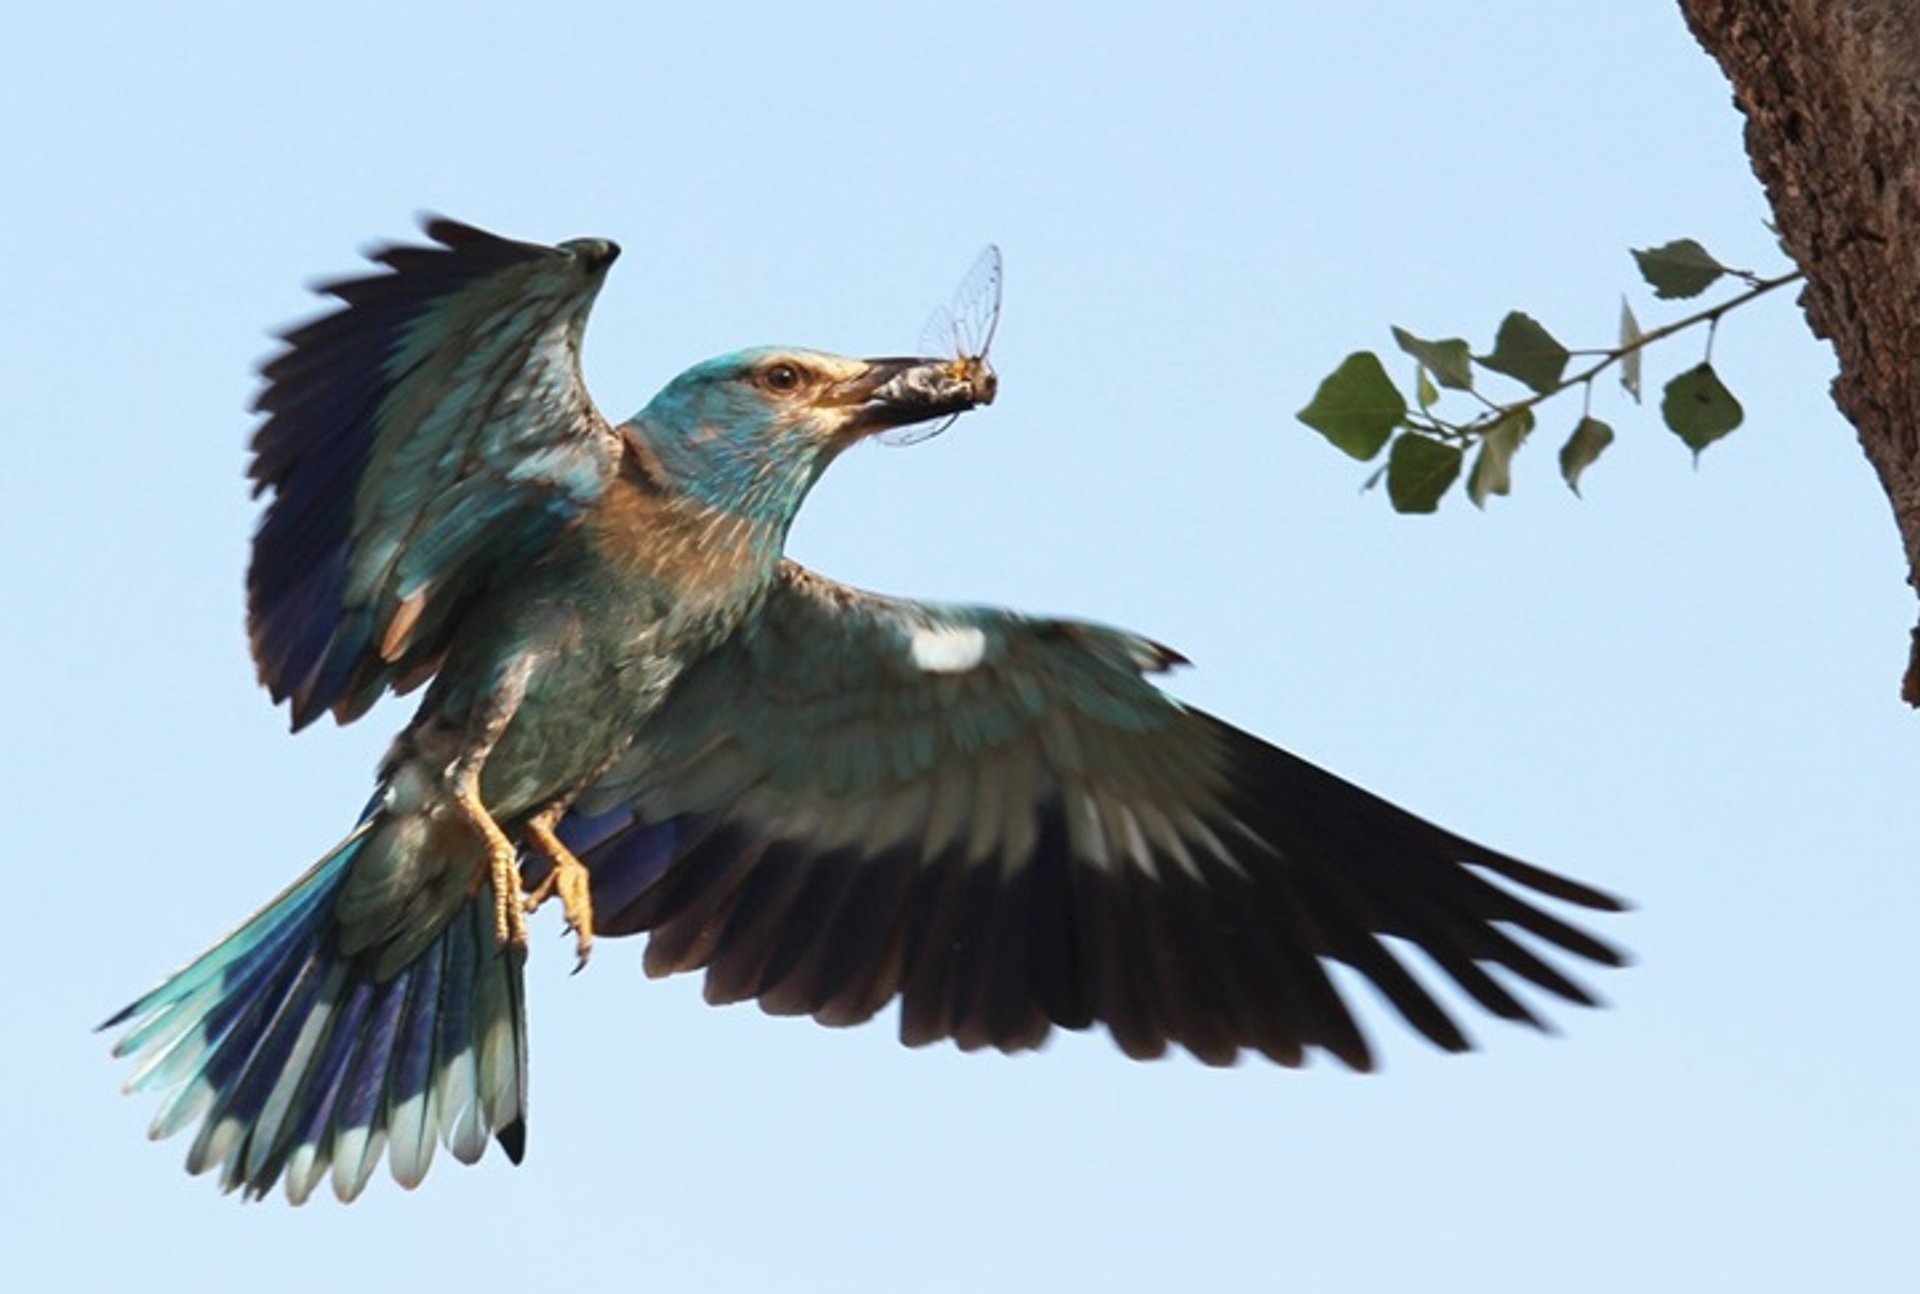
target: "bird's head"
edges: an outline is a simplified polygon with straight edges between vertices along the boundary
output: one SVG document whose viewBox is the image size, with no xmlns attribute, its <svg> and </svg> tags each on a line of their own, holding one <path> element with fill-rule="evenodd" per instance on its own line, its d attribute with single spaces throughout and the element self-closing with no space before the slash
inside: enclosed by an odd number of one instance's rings
<svg viewBox="0 0 1920 1294">
<path fill-rule="evenodd" d="M 846 447 L 873 434 L 953 415 L 994 400 L 998 379 L 984 360 L 904 358 L 854 359 L 804 349 L 765 347 L 736 352 L 695 365 L 672 380 L 634 420 L 679 488 L 712 505 L 777 523 L 787 522 L 825 466 Z"/>
</svg>

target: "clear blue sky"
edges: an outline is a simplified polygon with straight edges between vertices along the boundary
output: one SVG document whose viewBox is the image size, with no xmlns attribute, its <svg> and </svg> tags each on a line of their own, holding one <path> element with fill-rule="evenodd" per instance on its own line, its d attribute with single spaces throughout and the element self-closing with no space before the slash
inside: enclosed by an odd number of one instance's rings
<svg viewBox="0 0 1920 1294">
<path fill-rule="evenodd" d="M 128 6 L 17 11 L 0 46 L 5 476 L 5 778 L 12 815 L 0 1208 L 10 1280 L 22 1289 L 631 1288 L 1525 1290 L 1896 1288 L 1915 1280 L 1916 1127 L 1915 722 L 1895 697 L 1914 609 L 1884 498 L 1826 393 L 1833 361 L 1784 296 L 1727 323 L 1716 356 L 1750 421 L 1701 463 L 1611 387 L 1598 400 L 1622 436 L 1577 501 L 1557 482 L 1551 439 L 1578 411 L 1552 408 L 1506 502 L 1409 520 L 1355 490 L 1363 473 L 1291 418 L 1348 350 L 1390 346 L 1389 323 L 1486 342 L 1502 312 L 1524 306 L 1571 342 L 1608 340 L 1624 288 L 1654 323 L 1625 250 L 1690 234 L 1735 263 L 1777 264 L 1726 87 L 1668 5 L 965 5 L 561 5 Z M 1020 1060 L 899 1049 L 887 1023 L 845 1033 L 701 1003 L 697 980 L 646 981 L 637 943 L 607 944 L 577 979 L 552 913 L 535 930 L 531 1149 L 525 1167 L 440 1165 L 412 1196 L 382 1181 L 356 1206 L 240 1206 L 180 1171 L 184 1143 L 153 1146 L 93 1023 L 251 911 L 347 828 L 406 702 L 294 740 L 253 682 L 242 631 L 247 403 L 267 329 L 311 312 L 304 281 L 354 269 L 358 246 L 407 233 L 428 208 L 537 240 L 605 234 L 626 245 L 588 339 L 588 379 L 606 410 L 624 416 L 688 362 L 761 341 L 897 353 L 989 238 L 1006 250 L 1001 402 L 919 449 L 849 454 L 820 487 L 793 538 L 802 560 L 871 588 L 1074 613 L 1141 629 L 1193 657 L 1179 694 L 1477 838 L 1630 894 L 1641 910 L 1604 925 L 1641 963 L 1597 980 L 1613 1009 L 1560 1014 L 1558 1038 L 1474 1020 L 1480 1053 L 1439 1057 L 1368 1005 L 1385 1072 L 1127 1063 L 1103 1036 L 1073 1036 Z M 1688 340 L 1649 361 L 1655 382 L 1698 358 Z"/>
</svg>

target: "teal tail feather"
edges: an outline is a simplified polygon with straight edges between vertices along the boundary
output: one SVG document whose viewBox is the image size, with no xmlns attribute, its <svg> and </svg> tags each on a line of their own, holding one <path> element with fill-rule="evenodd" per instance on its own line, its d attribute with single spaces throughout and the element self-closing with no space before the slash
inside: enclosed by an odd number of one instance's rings
<svg viewBox="0 0 1920 1294">
<path fill-rule="evenodd" d="M 419 955 L 395 970 L 378 965 L 375 951 L 342 952 L 333 909 L 357 857 L 377 825 L 370 820 L 238 930 L 99 1027 L 127 1027 L 113 1051 L 138 1063 L 127 1091 L 167 1094 L 149 1132 L 158 1140 L 200 1123 L 186 1163 L 193 1174 L 217 1170 L 222 1189 L 261 1199 L 283 1178 L 288 1199 L 302 1204 L 326 1177 L 342 1202 L 359 1196 L 385 1153 L 395 1180 L 408 1189 L 422 1181 L 440 1144 L 465 1164 L 479 1160 L 491 1135 L 519 1163 L 525 1138 L 526 1054 L 522 950 L 500 946 L 490 887 L 461 902 Z"/>
</svg>

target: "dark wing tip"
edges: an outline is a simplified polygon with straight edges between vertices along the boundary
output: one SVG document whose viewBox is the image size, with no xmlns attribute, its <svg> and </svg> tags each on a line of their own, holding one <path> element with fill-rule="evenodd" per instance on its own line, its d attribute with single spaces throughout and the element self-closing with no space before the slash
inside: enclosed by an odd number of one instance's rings
<svg viewBox="0 0 1920 1294">
<path fill-rule="evenodd" d="M 620 245 L 612 240 L 603 238 L 577 238 L 558 244 L 561 250 L 574 256 L 589 273 L 603 272 L 617 260 L 623 251 Z"/>
<path fill-rule="evenodd" d="M 1157 641 L 1149 643 L 1156 656 L 1153 664 L 1150 668 L 1150 672 L 1166 672 L 1178 667 L 1187 667 L 1192 665 L 1191 659 L 1179 651 Z"/>
<path fill-rule="evenodd" d="M 419 271 L 430 266 L 464 263 L 475 267 L 496 268 L 562 255 L 560 250 L 545 244 L 512 239 L 457 219 L 426 211 L 417 218 L 423 232 L 438 248 L 404 244 L 379 245 L 367 252 L 368 259 L 399 272 Z"/>
<path fill-rule="evenodd" d="M 420 217 L 422 231 L 431 239 L 451 251 L 465 255 L 491 256 L 506 260 L 519 260 L 537 256 L 551 256 L 557 253 L 571 256 L 589 273 L 603 272 L 617 260 L 622 250 L 618 243 L 606 238 L 589 237 L 566 240 L 555 247 L 509 239 L 447 216 L 427 213 Z"/>
<path fill-rule="evenodd" d="M 1597 964 L 1616 969 L 1631 967 L 1636 963 L 1631 953 L 1597 937 L 1592 937 L 1592 949 L 1581 950 L 1586 957 Z M 1590 1000 L 1583 1003 L 1585 1005 L 1600 1006 L 1605 1004 L 1597 997 L 1589 993 Z"/>
<path fill-rule="evenodd" d="M 459 220 L 435 213 L 423 212 L 419 217 L 420 228 L 430 239 L 452 250 L 465 251 L 486 248 L 521 248 L 522 244 Z"/>
<path fill-rule="evenodd" d="M 1620 913 L 1634 910 L 1631 902 L 1560 874 L 1474 845 L 1463 861 L 1496 873 L 1539 893 L 1592 910 Z"/>
</svg>

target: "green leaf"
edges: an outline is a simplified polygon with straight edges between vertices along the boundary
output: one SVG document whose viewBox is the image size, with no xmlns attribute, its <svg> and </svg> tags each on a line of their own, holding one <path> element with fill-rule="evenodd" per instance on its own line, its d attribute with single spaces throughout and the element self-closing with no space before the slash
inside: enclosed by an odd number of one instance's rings
<svg viewBox="0 0 1920 1294">
<path fill-rule="evenodd" d="M 1621 383 L 1637 404 L 1642 401 L 1642 352 L 1638 348 L 1644 335 L 1626 299 L 1623 294 L 1619 346 L 1625 353 L 1621 360 Z"/>
<path fill-rule="evenodd" d="M 1569 352 L 1536 321 L 1523 312 L 1514 311 L 1508 314 L 1500 325 L 1492 353 L 1476 358 L 1484 367 L 1517 379 L 1537 393 L 1546 394 L 1556 389 L 1569 359 Z"/>
<path fill-rule="evenodd" d="M 1445 387 L 1458 390 L 1471 390 L 1472 378 L 1470 349 L 1466 340 L 1455 338 L 1432 341 L 1419 338 L 1396 326 L 1391 331 L 1402 350 L 1413 357 Z"/>
<path fill-rule="evenodd" d="M 1440 500 L 1460 474 L 1463 454 L 1459 447 L 1416 433 L 1407 433 L 1394 440 L 1387 463 L 1387 488 L 1391 505 L 1399 513 L 1433 513 L 1437 508 Z"/>
<path fill-rule="evenodd" d="M 1595 462 L 1614 440 L 1614 433 L 1608 424 L 1588 416 L 1582 418 L 1572 435 L 1559 451 L 1559 463 L 1562 476 L 1571 490 L 1579 496 L 1579 480 L 1584 471 Z"/>
<path fill-rule="evenodd" d="M 1317 431 L 1350 456 L 1365 461 L 1377 455 L 1408 410 L 1404 398 L 1391 381 L 1377 355 L 1364 351 L 1351 354 L 1321 383 L 1311 403 L 1297 414 L 1298 419 Z"/>
<path fill-rule="evenodd" d="M 1729 270 L 1696 241 L 1691 239 L 1680 239 L 1653 249 L 1635 249 L 1632 253 L 1643 277 L 1661 299 L 1689 298 L 1698 295 Z"/>
<path fill-rule="evenodd" d="M 1417 369 L 1416 386 L 1416 398 L 1422 410 L 1429 410 L 1439 400 L 1439 392 L 1432 380 L 1426 367 L 1422 365 Z"/>
<path fill-rule="evenodd" d="M 1694 452 L 1696 462 L 1701 451 L 1739 426 L 1744 416 L 1739 402 L 1719 379 L 1710 364 L 1703 363 L 1674 377 L 1665 387 L 1661 410 L 1664 421 Z"/>
<path fill-rule="evenodd" d="M 1484 508 L 1487 498 L 1494 495 L 1505 496 L 1510 493 L 1511 483 L 1510 467 L 1512 458 L 1534 425 L 1534 416 L 1530 407 L 1505 411 L 1482 433 L 1480 449 L 1467 482 L 1468 496 L 1475 506 Z"/>
</svg>

